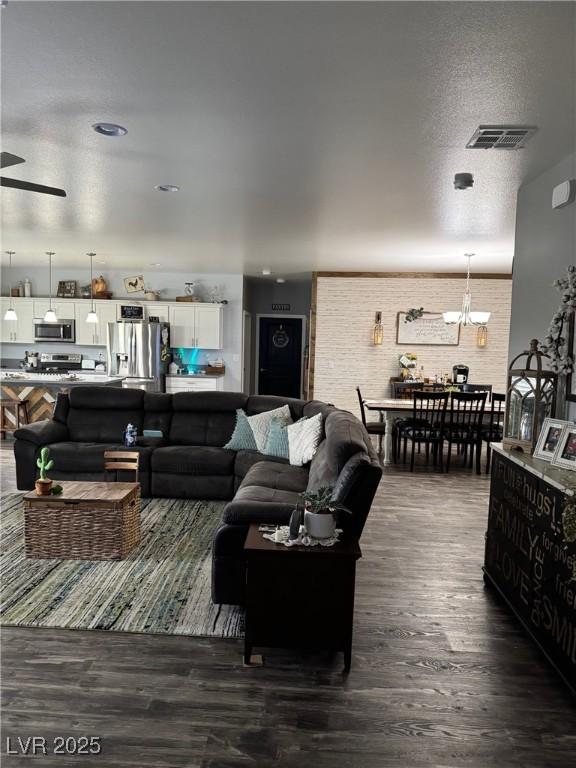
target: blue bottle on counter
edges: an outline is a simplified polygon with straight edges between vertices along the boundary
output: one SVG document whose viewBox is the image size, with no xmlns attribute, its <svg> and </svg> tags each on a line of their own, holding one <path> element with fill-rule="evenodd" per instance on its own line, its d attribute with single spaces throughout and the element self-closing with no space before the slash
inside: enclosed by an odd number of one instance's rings
<svg viewBox="0 0 576 768">
<path fill-rule="evenodd" d="M 124 439 L 124 443 L 125 447 L 134 447 L 136 443 L 137 432 L 137 428 L 133 425 L 129 423 L 126 428 L 123 435 Z"/>
</svg>

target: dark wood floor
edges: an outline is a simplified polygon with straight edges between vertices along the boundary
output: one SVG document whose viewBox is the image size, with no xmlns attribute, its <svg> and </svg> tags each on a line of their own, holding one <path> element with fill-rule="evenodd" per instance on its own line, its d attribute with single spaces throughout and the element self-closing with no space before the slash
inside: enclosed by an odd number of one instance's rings
<svg viewBox="0 0 576 768">
<path fill-rule="evenodd" d="M 386 471 L 362 543 L 364 557 L 359 563 L 353 668 L 347 679 L 341 675 L 342 657 L 269 654 L 263 667 L 243 667 L 241 642 L 89 632 L 3 629 L 3 719 L 2 766 L 22 765 L 23 757 L 6 757 L 6 737 L 92 735 L 102 737 L 103 755 L 96 757 L 45 757 L 39 764 L 61 766 L 242 768 L 246 766 L 385 768 L 466 768 L 543 768 L 576 766 L 576 705 L 556 676 L 493 593 L 484 590 L 481 572 L 488 489 L 487 478 L 465 473 L 443 475 Z M 3 487 L 10 487 L 12 472 L 10 454 L 2 449 Z"/>
</svg>

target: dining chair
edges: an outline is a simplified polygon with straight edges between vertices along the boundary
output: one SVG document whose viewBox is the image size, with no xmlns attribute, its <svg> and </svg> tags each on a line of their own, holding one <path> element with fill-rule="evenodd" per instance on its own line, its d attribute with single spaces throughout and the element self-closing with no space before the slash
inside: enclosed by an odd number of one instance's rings
<svg viewBox="0 0 576 768">
<path fill-rule="evenodd" d="M 105 477 L 107 481 L 110 472 L 113 472 L 116 480 L 118 471 L 126 472 L 124 471 L 134 472 L 134 478 L 133 482 L 138 482 L 139 466 L 140 454 L 136 451 L 110 450 L 103 453 Z"/>
<path fill-rule="evenodd" d="M 506 394 L 493 393 L 491 399 L 491 407 L 489 413 L 489 420 L 487 424 L 482 426 L 481 431 L 482 441 L 486 443 L 486 467 L 485 472 L 489 475 L 491 460 L 491 451 L 490 442 L 500 442 L 503 437 L 503 429 L 505 408 Z"/>
<path fill-rule="evenodd" d="M 481 392 L 485 391 L 488 393 L 488 397 L 491 398 L 492 392 L 492 384 L 462 384 L 462 392 Z"/>
<path fill-rule="evenodd" d="M 446 466 L 446 471 L 450 472 L 452 446 L 456 445 L 463 456 L 465 466 L 469 456 L 469 466 L 472 466 L 474 452 L 476 452 L 476 473 L 480 475 L 480 463 L 482 440 L 481 429 L 484 415 L 487 392 L 451 392 L 450 405 L 445 433 L 448 444 L 448 452 Z"/>
<path fill-rule="evenodd" d="M 360 388 L 356 387 L 357 394 L 359 402 L 362 422 L 369 435 L 378 435 L 378 452 L 381 457 L 382 454 L 382 442 L 386 427 L 385 423 L 382 421 L 367 421 L 366 416 L 364 400 L 361 394 Z"/>
<path fill-rule="evenodd" d="M 426 459 L 429 460 L 431 448 L 434 467 L 439 463 L 441 471 L 443 467 L 443 448 L 445 417 L 449 394 L 444 392 L 428 392 L 418 391 L 413 394 L 413 405 L 412 416 L 402 428 L 403 453 L 404 462 L 406 462 L 408 442 L 411 442 L 410 471 L 414 472 L 415 452 L 417 446 L 419 450 L 423 444 L 426 449 Z"/>
</svg>

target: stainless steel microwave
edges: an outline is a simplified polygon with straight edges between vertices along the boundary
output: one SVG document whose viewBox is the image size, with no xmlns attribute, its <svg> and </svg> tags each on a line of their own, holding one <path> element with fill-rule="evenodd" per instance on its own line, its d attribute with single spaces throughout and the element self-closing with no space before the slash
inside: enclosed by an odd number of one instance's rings
<svg viewBox="0 0 576 768">
<path fill-rule="evenodd" d="M 42 319 L 34 319 L 34 338 L 36 342 L 60 342 L 75 343 L 75 320 L 59 320 L 55 322 L 47 322 Z"/>
</svg>

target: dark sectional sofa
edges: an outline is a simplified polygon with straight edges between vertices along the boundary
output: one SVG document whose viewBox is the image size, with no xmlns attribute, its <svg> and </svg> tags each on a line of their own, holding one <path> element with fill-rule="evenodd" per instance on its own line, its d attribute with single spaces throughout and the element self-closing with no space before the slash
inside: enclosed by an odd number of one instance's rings
<svg viewBox="0 0 576 768">
<path fill-rule="evenodd" d="M 214 602 L 240 604 L 244 601 L 244 541 L 250 522 L 286 524 L 301 491 L 334 485 L 337 499 L 353 512 L 342 515 L 340 523 L 347 535 L 360 537 L 381 476 L 381 468 L 370 438 L 360 421 L 351 414 L 321 402 L 269 396 L 251 396 L 230 392 L 179 393 L 174 395 L 146 393 L 140 390 L 100 387 L 73 388 L 69 395 L 59 394 L 52 420 L 30 424 L 15 431 L 15 452 L 18 489 L 32 489 L 37 475 L 36 460 L 42 447 L 48 445 L 55 464 L 49 475 L 56 480 L 103 480 L 103 451 L 121 448 L 123 431 L 129 422 L 136 426 L 140 435 L 144 429 L 161 429 L 164 439 L 139 440 L 142 496 L 227 500 L 221 523 L 214 538 L 212 593 Z M 294 420 L 323 413 L 324 437 L 311 463 L 305 467 L 291 466 L 286 460 L 265 456 L 255 451 L 232 451 L 223 448 L 233 433 L 237 409 L 243 408 L 249 416 L 285 405 L 289 405 Z"/>
</svg>

